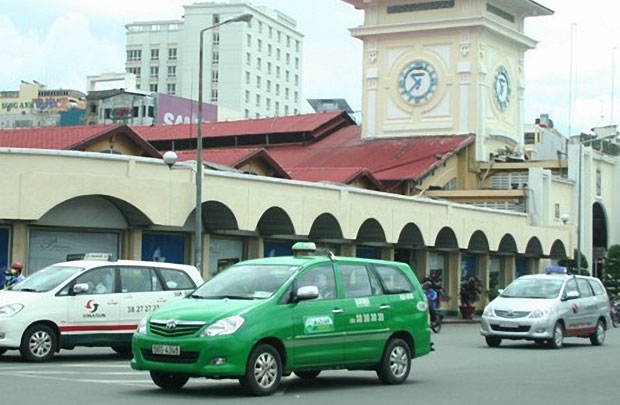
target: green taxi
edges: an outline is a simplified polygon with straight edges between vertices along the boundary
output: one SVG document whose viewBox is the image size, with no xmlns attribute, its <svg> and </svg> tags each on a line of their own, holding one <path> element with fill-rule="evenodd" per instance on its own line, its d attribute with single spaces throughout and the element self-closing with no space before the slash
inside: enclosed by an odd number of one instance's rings
<svg viewBox="0 0 620 405">
<path fill-rule="evenodd" d="M 400 384 L 408 378 L 412 359 L 428 354 L 432 350 L 426 300 L 420 285 L 410 267 L 406 263 L 315 254 L 313 243 L 296 243 L 293 256 L 264 258 L 240 262 L 206 282 L 185 298 L 161 307 L 142 320 L 133 336 L 131 367 L 136 370 L 148 370 L 154 383 L 164 390 L 179 390 L 192 377 L 204 377 L 214 379 L 237 379 L 251 395 L 269 395 L 277 391 L 283 376 L 295 375 L 303 379 L 314 379 L 325 369 L 374 370 L 382 384 Z"/>
</svg>

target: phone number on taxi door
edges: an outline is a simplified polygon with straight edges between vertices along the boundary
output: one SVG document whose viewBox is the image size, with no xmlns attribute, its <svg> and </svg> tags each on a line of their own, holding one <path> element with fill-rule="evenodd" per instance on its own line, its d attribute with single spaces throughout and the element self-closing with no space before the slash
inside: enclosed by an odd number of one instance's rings
<svg viewBox="0 0 620 405">
<path fill-rule="evenodd" d="M 128 306 L 127 308 L 127 312 L 130 313 L 135 313 L 150 312 L 155 310 L 159 308 L 159 305 L 155 304 L 151 305 L 146 305 Z"/>
</svg>

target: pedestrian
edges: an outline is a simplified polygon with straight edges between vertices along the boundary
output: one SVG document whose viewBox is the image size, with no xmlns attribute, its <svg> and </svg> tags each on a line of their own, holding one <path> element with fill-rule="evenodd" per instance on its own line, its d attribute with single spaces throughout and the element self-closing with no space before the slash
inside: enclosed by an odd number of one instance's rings
<svg viewBox="0 0 620 405">
<path fill-rule="evenodd" d="M 437 311 L 439 308 L 439 302 L 438 295 L 436 291 L 433 287 L 431 282 L 428 281 L 423 284 L 424 293 L 427 299 L 430 317 L 431 323 L 436 322 L 438 314 Z"/>
<path fill-rule="evenodd" d="M 16 284 L 20 282 L 25 278 L 22 273 L 23 266 L 21 262 L 12 262 L 9 275 L 6 280 L 5 284 L 5 288 L 9 288 Z"/>
</svg>

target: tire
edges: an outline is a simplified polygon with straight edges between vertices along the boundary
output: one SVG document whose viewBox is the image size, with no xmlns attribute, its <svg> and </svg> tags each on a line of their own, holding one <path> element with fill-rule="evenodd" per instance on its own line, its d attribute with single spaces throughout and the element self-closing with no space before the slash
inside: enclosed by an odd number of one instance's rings
<svg viewBox="0 0 620 405">
<path fill-rule="evenodd" d="M 276 349 L 272 346 L 267 344 L 259 344 L 251 352 L 247 362 L 245 375 L 239 379 L 240 385 L 250 394 L 256 396 L 267 396 L 273 394 L 278 390 L 282 376 L 282 364 L 280 355 Z"/>
<path fill-rule="evenodd" d="M 494 336 L 486 336 L 485 339 L 487 345 L 494 348 L 499 347 L 501 344 L 502 340 L 500 337 Z"/>
<path fill-rule="evenodd" d="M 437 315 L 437 319 L 436 322 L 431 322 L 431 324 L 430 326 L 432 331 L 436 333 L 438 333 L 441 331 L 442 327 L 442 317 L 439 315 Z"/>
<path fill-rule="evenodd" d="M 548 345 L 549 347 L 554 349 L 558 349 L 562 348 L 563 344 L 564 336 L 564 329 L 563 325 L 559 322 L 555 322 L 557 323 L 554 325 L 552 338 L 548 340 Z"/>
<path fill-rule="evenodd" d="M 119 345 L 111 346 L 111 349 L 117 353 L 120 357 L 125 358 L 130 358 L 133 356 L 131 344 L 126 344 L 128 345 Z"/>
<path fill-rule="evenodd" d="M 393 338 L 388 341 L 384 350 L 381 361 L 376 370 L 378 377 L 381 383 L 390 385 L 401 384 L 407 379 L 411 369 L 411 349 L 405 341 L 399 338 Z"/>
<path fill-rule="evenodd" d="M 166 391 L 178 391 L 189 381 L 189 376 L 181 374 L 167 373 L 164 372 L 150 371 L 150 375 L 152 380 L 154 384 Z"/>
<path fill-rule="evenodd" d="M 4 348 L 0 348 L 0 356 L 4 354 L 8 349 Z"/>
<path fill-rule="evenodd" d="M 53 356 L 56 350 L 58 338 L 53 330 L 49 326 L 42 324 L 38 324 L 28 328 L 22 337 L 20 349 L 21 356 L 28 361 L 35 362 L 42 362 L 49 361 Z"/>
<path fill-rule="evenodd" d="M 546 344 L 546 341 L 543 339 L 535 339 L 534 342 L 537 346 L 542 346 Z"/>
<path fill-rule="evenodd" d="M 602 346 L 605 340 L 605 325 L 602 320 L 599 319 L 597 322 L 596 329 L 594 333 L 590 336 L 590 341 L 593 346 Z"/>
<path fill-rule="evenodd" d="M 313 380 L 320 374 L 321 370 L 310 370 L 306 371 L 295 371 L 294 374 L 301 379 L 306 380 Z"/>
</svg>

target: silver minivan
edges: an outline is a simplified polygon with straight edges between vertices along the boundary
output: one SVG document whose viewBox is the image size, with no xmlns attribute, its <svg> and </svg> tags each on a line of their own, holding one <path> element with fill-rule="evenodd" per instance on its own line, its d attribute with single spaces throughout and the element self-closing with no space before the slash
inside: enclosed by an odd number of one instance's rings
<svg viewBox="0 0 620 405">
<path fill-rule="evenodd" d="M 514 280 L 491 302 L 485 307 L 481 320 L 480 332 L 489 347 L 498 347 L 503 339 L 518 340 L 530 340 L 557 349 L 562 348 L 565 337 L 574 337 L 589 338 L 592 344 L 598 346 L 604 343 L 606 330 L 611 326 L 608 297 L 602 282 L 597 278 L 577 275 L 557 274 L 538 274 L 522 276 Z"/>
</svg>

